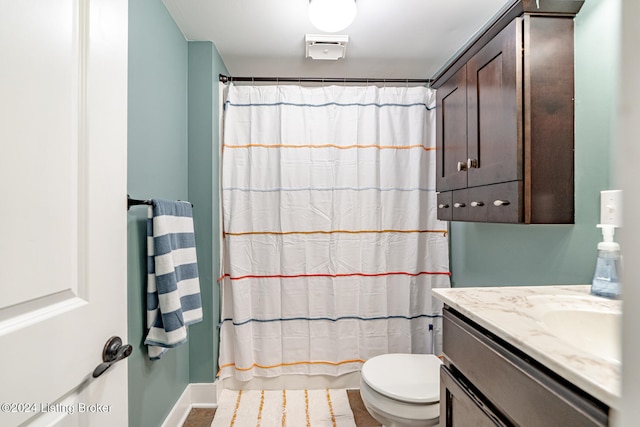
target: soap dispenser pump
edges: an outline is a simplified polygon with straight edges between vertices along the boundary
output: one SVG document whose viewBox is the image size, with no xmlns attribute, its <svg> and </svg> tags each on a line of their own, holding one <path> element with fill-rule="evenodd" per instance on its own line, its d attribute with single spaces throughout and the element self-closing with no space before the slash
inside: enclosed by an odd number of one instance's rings
<svg viewBox="0 0 640 427">
<path fill-rule="evenodd" d="M 603 241 L 599 242 L 597 246 L 598 254 L 595 271 L 592 283 L 591 294 L 611 298 L 620 298 L 622 294 L 620 277 L 621 273 L 621 264 L 620 245 L 614 241 L 615 228 L 622 225 L 621 207 L 622 201 L 622 194 L 621 190 L 601 191 L 601 223 L 596 226 L 602 229 Z"/>
<path fill-rule="evenodd" d="M 598 224 L 598 227 L 602 229 L 603 241 L 597 244 L 598 254 L 595 272 L 592 283 L 591 294 L 611 298 L 617 298 L 621 297 L 620 269 L 620 245 L 613 240 L 615 226 L 610 224 Z"/>
</svg>

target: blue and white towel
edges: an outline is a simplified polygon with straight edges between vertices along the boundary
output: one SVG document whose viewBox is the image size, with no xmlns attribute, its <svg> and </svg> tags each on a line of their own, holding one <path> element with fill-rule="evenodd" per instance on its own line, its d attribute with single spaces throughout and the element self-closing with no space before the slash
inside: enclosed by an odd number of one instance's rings
<svg viewBox="0 0 640 427">
<path fill-rule="evenodd" d="M 150 360 L 157 360 L 169 349 L 187 341 L 187 326 L 203 319 L 198 273 L 195 240 L 191 204 L 187 202 L 154 199 L 149 209 L 147 224 L 147 270 L 148 274 L 147 293 L 147 321 L 148 333 L 144 343 L 148 346 L 148 352 Z"/>
</svg>

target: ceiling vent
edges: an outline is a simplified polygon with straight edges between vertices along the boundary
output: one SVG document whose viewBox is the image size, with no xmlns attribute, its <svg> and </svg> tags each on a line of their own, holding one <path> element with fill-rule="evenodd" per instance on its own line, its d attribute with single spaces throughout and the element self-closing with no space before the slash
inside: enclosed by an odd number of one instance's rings
<svg viewBox="0 0 640 427">
<path fill-rule="evenodd" d="M 315 60 L 337 60 L 341 58 L 344 58 L 348 41 L 348 35 L 316 35 L 308 34 L 305 36 L 306 54 L 305 58 L 311 58 Z"/>
</svg>

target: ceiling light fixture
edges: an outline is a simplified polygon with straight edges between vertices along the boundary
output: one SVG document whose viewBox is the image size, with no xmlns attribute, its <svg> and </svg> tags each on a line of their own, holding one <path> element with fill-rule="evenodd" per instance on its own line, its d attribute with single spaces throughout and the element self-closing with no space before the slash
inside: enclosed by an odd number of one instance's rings
<svg viewBox="0 0 640 427">
<path fill-rule="evenodd" d="M 311 23 L 317 28 L 322 31 L 329 32 L 338 32 L 348 27 L 354 21 L 357 10 L 355 0 L 310 0 L 309 8 L 308 12 Z"/>
</svg>

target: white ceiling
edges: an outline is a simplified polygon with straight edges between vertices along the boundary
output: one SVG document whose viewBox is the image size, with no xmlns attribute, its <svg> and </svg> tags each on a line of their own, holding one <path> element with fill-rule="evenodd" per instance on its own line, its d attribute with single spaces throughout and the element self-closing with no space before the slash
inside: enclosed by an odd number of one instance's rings
<svg viewBox="0 0 640 427">
<path fill-rule="evenodd" d="M 335 61 L 320 61 L 305 58 L 304 34 L 324 34 L 312 26 L 307 16 L 308 0 L 162 0 L 188 41 L 212 41 L 216 46 L 231 76 L 355 78 L 402 78 L 422 79 L 432 77 L 454 54 L 477 31 L 509 1 L 505 0 L 357 0 L 358 13 L 353 24 L 339 34 L 349 34 L 346 58 Z"/>
</svg>

